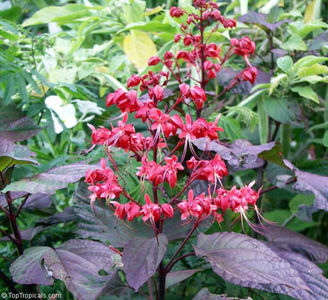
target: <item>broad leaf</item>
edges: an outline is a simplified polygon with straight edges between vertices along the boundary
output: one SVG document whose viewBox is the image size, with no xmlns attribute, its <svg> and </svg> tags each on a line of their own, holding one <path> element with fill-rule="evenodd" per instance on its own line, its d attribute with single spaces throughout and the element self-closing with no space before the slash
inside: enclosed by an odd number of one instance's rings
<svg viewBox="0 0 328 300">
<path fill-rule="evenodd" d="M 293 51 L 298 50 L 303 51 L 307 50 L 307 47 L 301 36 L 300 36 L 296 34 L 292 34 L 288 39 L 287 41 L 283 43 L 282 48 L 285 50 L 289 51 Z"/>
<path fill-rule="evenodd" d="M 23 26 L 28 26 L 35 25 L 52 22 L 56 22 L 60 24 L 70 23 L 74 20 L 87 16 L 91 14 L 85 5 L 75 4 L 69 4 L 62 6 L 48 6 L 39 10 L 35 13 L 34 13 L 32 17 L 24 21 Z"/>
<path fill-rule="evenodd" d="M 35 236 L 42 231 L 46 229 L 45 227 L 41 226 L 36 226 L 34 227 L 20 231 L 21 236 L 22 240 L 27 241 L 32 241 Z M 0 241 L 9 241 L 11 240 L 7 237 L 4 237 L 0 239 Z M 14 237 L 13 234 L 12 237 Z"/>
<path fill-rule="evenodd" d="M 24 116 L 23 113 L 12 106 L 5 106 L 1 107 L 0 116 L 0 138 L 9 140 L 13 142 L 17 142 L 25 140 L 30 138 L 37 134 L 41 129 L 41 128 L 34 123 L 30 118 Z"/>
<path fill-rule="evenodd" d="M 261 231 L 266 238 L 277 247 L 286 250 L 292 250 L 300 253 L 306 256 L 313 261 L 317 263 L 325 263 L 328 259 L 328 248 L 320 243 L 309 238 L 301 234 L 279 226 L 273 225 L 266 225 L 263 227 L 260 226 Z"/>
<path fill-rule="evenodd" d="M 224 232 L 225 233 L 216 233 L 209 235 L 200 234 L 198 237 L 197 246 L 193 246 L 198 257 L 205 257 L 207 261 L 211 264 L 213 271 L 228 281 L 241 286 L 255 288 L 276 293 L 284 294 L 301 299 L 320 299 L 320 295 L 312 285 L 312 282 L 307 280 L 306 274 L 308 269 L 302 270 L 303 266 L 296 264 L 297 268 L 287 259 L 279 255 L 265 243 L 244 235 L 240 234 Z M 309 261 L 305 260 L 307 264 L 317 268 L 314 264 Z M 323 290 L 327 288 L 327 284 L 325 281 Z"/>
<path fill-rule="evenodd" d="M 300 276 L 307 284 L 309 291 L 301 289 L 291 290 L 291 294 L 294 298 L 298 299 L 305 300 L 311 299 L 318 300 L 328 299 L 328 279 L 323 276 L 322 270 L 313 263 L 308 260 L 303 256 L 294 252 L 286 251 L 275 248 L 270 246 L 280 257 L 288 261 L 294 269 L 298 271 Z"/>
<path fill-rule="evenodd" d="M 191 269 L 189 270 L 183 270 L 171 272 L 168 273 L 166 277 L 166 281 L 165 283 L 166 288 L 168 288 L 183 281 L 188 278 L 192 276 L 197 272 L 202 270 L 204 269 Z"/>
<path fill-rule="evenodd" d="M 47 208 L 51 205 L 52 201 L 49 195 L 48 194 L 36 193 L 38 194 L 31 195 L 29 196 L 24 205 L 23 209 L 30 209 L 30 210 Z M 25 192 L 12 192 L 11 195 L 12 200 L 15 200 L 20 199 L 26 196 L 28 194 Z M 7 203 L 6 198 L 4 194 L 0 194 L 0 205 L 6 207 L 7 207 Z"/>
<path fill-rule="evenodd" d="M 45 257 L 54 250 L 48 247 L 32 247 L 25 250 L 24 254 L 14 261 L 14 262 L 10 267 L 10 272 L 12 276 L 13 281 L 23 284 L 36 284 L 49 285 L 53 284 L 54 280 L 51 273 L 46 269 L 42 263 Z"/>
<path fill-rule="evenodd" d="M 276 23 L 270 23 L 268 20 L 268 15 L 259 13 L 252 11 L 250 11 L 246 14 L 241 16 L 237 21 L 242 22 L 248 24 L 253 24 L 257 25 L 266 31 L 274 31 L 278 28 L 281 27 L 282 24 L 291 22 L 289 21 L 291 20 L 283 20 Z"/>
<path fill-rule="evenodd" d="M 273 119 L 282 123 L 286 123 L 287 124 L 292 122 L 295 121 L 295 115 L 292 109 L 288 107 L 288 100 L 285 98 L 265 98 L 264 100 L 263 107 L 266 113 Z"/>
<path fill-rule="evenodd" d="M 271 74 L 268 73 L 260 70 L 258 70 L 258 74 L 255 82 L 253 86 L 250 82 L 247 82 L 243 81 L 234 86 L 230 91 L 232 93 L 237 94 L 241 94 L 246 95 L 250 94 L 252 87 L 257 85 L 260 84 L 268 83 L 270 82 Z M 218 83 L 224 87 L 227 87 L 231 81 L 235 76 L 239 74 L 240 71 L 237 71 L 233 69 L 228 68 L 224 68 L 224 70 L 223 70 L 217 74 L 217 77 Z"/>
<path fill-rule="evenodd" d="M 328 30 L 319 35 L 314 38 L 309 47 L 309 50 L 318 50 L 322 48 L 323 46 L 328 44 Z"/>
<path fill-rule="evenodd" d="M 32 194 L 40 193 L 53 194 L 58 190 L 66 187 L 70 184 L 78 181 L 85 176 L 86 171 L 97 167 L 93 165 L 89 165 L 84 162 L 77 163 L 56 167 L 51 169 L 44 173 L 39 174 L 31 177 L 25 178 L 10 184 L 3 190 L 3 192 L 12 191 L 23 191 Z"/>
<path fill-rule="evenodd" d="M 290 187 L 299 192 L 307 194 L 309 193 L 314 195 L 315 199 L 313 207 L 313 211 L 322 209 L 328 212 L 328 177 L 306 172 L 301 171 L 288 161 L 284 160 L 286 166 L 291 170 L 292 170 L 297 178 L 297 181 Z"/>
<path fill-rule="evenodd" d="M 72 208 L 70 207 L 66 207 L 63 211 L 63 212 L 58 213 L 48 217 L 41 219 L 37 222 L 37 224 L 46 225 L 52 225 L 60 223 L 64 223 L 74 221 L 77 219 L 75 214 L 74 213 Z"/>
<path fill-rule="evenodd" d="M 130 240 L 124 248 L 122 260 L 127 281 L 131 287 L 138 291 L 141 286 L 155 273 L 157 268 L 162 260 L 166 252 L 167 248 L 168 241 L 167 237 L 163 234 L 158 234 L 157 236 L 149 239 L 134 239 Z"/>
<path fill-rule="evenodd" d="M 277 59 L 277 64 L 280 69 L 286 73 L 290 71 L 292 71 L 291 70 L 293 66 L 293 61 L 291 57 L 289 56 L 285 56 Z"/>
<path fill-rule="evenodd" d="M 146 22 L 142 22 L 132 23 L 128 24 L 125 28 L 118 32 L 119 33 L 129 30 L 139 30 L 147 32 L 169 32 L 174 33 L 176 32 L 176 28 L 171 25 L 172 24 L 166 23 L 162 23 L 157 21 L 153 21 L 149 22 L 150 21 Z"/>
<path fill-rule="evenodd" d="M 317 95 L 314 91 L 310 86 L 296 86 L 291 88 L 292 91 L 297 93 L 301 96 L 305 98 L 309 99 L 317 103 L 319 103 L 319 100 Z"/>
<path fill-rule="evenodd" d="M 208 288 L 202 288 L 192 300 L 249 300 L 252 298 L 248 298 L 250 297 L 243 299 L 245 298 L 228 297 L 224 294 L 218 295 L 219 294 L 214 294 L 209 292 Z"/>
<path fill-rule="evenodd" d="M 106 245 L 96 242 L 88 240 L 71 240 L 54 249 L 47 247 L 34 247 L 30 248 L 11 265 L 10 270 L 14 281 L 23 284 L 38 284 L 49 285 L 53 283 L 53 278 L 58 279 L 63 281 L 70 292 L 78 299 L 96 299 L 98 293 L 100 293 L 108 280 L 116 274 L 112 269 L 115 265 L 115 258 L 117 254 L 110 250 Z M 99 275 L 100 270 L 104 270 L 108 275 Z"/>
<path fill-rule="evenodd" d="M 328 61 L 328 57 L 319 56 L 309 55 L 304 57 L 303 57 L 298 60 L 295 64 L 295 67 L 298 69 L 302 67 L 311 66 L 317 63 L 320 63 Z"/>
<path fill-rule="evenodd" d="M 253 145 L 246 140 L 237 140 L 228 146 L 218 143 L 214 141 L 209 141 L 205 138 L 200 138 L 193 141 L 193 144 L 198 148 L 203 151 L 213 151 L 219 154 L 226 162 L 229 167 L 234 171 L 244 170 L 256 168 L 263 166 L 264 160 L 258 157 L 263 151 L 268 151 L 272 149 L 276 144 L 273 142 L 267 144 L 259 145 Z"/>
<path fill-rule="evenodd" d="M 26 164 L 30 163 L 34 164 L 38 164 L 34 157 L 35 157 L 35 153 L 31 152 L 27 147 L 22 145 L 18 145 L 11 141 L 7 139 L 5 139 L 0 136 L 0 171 L 2 171 L 6 168 L 14 164 Z"/>
<path fill-rule="evenodd" d="M 156 55 L 157 52 L 155 44 L 153 42 L 147 34 L 141 31 L 133 30 L 130 34 L 126 36 L 123 43 L 123 47 L 124 51 L 128 58 L 135 66 L 139 72 L 147 66 L 148 61 L 149 57 Z"/>
</svg>

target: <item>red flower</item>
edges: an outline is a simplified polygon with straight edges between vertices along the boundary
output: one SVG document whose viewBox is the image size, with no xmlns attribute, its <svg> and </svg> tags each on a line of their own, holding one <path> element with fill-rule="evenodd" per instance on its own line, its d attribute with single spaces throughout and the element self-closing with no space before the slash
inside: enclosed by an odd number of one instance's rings
<svg viewBox="0 0 328 300">
<path fill-rule="evenodd" d="M 173 158 L 167 157 L 165 158 L 166 166 L 164 166 L 164 172 L 163 177 L 169 184 L 172 189 L 176 184 L 177 180 L 177 170 L 182 170 L 184 169 L 182 165 L 178 162 L 177 163 L 177 158 L 174 154 L 172 157 Z"/>
<path fill-rule="evenodd" d="M 100 127 L 100 128 L 96 130 L 94 126 L 90 124 L 88 124 L 88 126 L 92 131 L 92 142 L 94 145 L 99 144 L 103 145 L 104 144 L 105 144 L 110 137 L 111 136 L 111 132 L 110 130 L 103 127 Z"/>
<path fill-rule="evenodd" d="M 142 220 L 145 222 L 150 219 L 152 223 L 153 223 L 160 220 L 161 210 L 160 206 L 158 204 L 154 204 L 150 199 L 149 195 L 147 194 L 145 194 L 145 198 L 146 204 L 143 205 L 141 209 L 141 214 L 143 215 Z"/>
<path fill-rule="evenodd" d="M 239 39 L 233 38 L 231 40 L 231 45 L 234 46 L 234 52 L 236 55 L 247 56 L 251 55 L 254 53 L 255 49 L 255 44 L 250 38 L 246 36 L 238 40 Z"/>
<path fill-rule="evenodd" d="M 162 133 L 167 137 L 168 137 L 175 134 L 177 130 L 176 126 L 175 126 L 170 122 L 171 118 L 170 116 L 164 113 L 160 110 L 156 108 L 152 108 L 154 109 L 151 109 L 149 115 L 149 119 L 153 120 L 154 121 L 151 127 L 151 129 L 157 131 L 156 136 L 159 137 L 160 133 Z"/>
<path fill-rule="evenodd" d="M 225 28 L 232 28 L 236 27 L 236 21 L 233 19 L 226 19 L 221 15 L 219 18 L 220 21 L 224 27 Z"/>
<path fill-rule="evenodd" d="M 110 203 L 114 205 L 116 209 L 114 213 L 119 219 L 124 219 L 127 215 L 127 220 L 130 221 L 131 221 L 136 217 L 139 215 L 140 210 L 140 206 L 137 204 L 131 201 L 125 204 L 120 204 L 119 202 L 115 201 L 111 201 Z"/>
<path fill-rule="evenodd" d="M 128 93 L 122 90 L 123 89 L 119 89 L 113 93 L 111 93 L 107 96 L 106 101 L 106 106 L 110 106 L 114 104 L 115 104 L 119 107 L 122 112 L 129 112 L 131 113 L 139 109 L 139 104 L 137 98 L 137 92 L 133 90 L 129 91 Z"/>
<path fill-rule="evenodd" d="M 202 216 L 202 208 L 196 200 L 195 202 L 193 191 L 191 190 L 189 190 L 188 195 L 188 199 L 181 202 L 177 205 L 180 210 L 181 214 L 181 220 L 186 220 L 189 216 L 194 217 L 198 219 Z"/>
<path fill-rule="evenodd" d="M 110 168 L 106 168 L 104 158 L 101 161 L 101 169 L 92 170 L 87 172 L 85 182 L 93 184 L 88 189 L 94 193 L 90 197 L 91 201 L 93 201 L 97 198 L 112 199 L 119 197 L 119 196 L 123 190 L 118 181 L 117 177 L 114 173 Z"/>
<path fill-rule="evenodd" d="M 128 88 L 137 86 L 141 83 L 141 79 L 140 76 L 134 74 L 128 79 L 127 84 L 127 86 Z"/>
<path fill-rule="evenodd" d="M 181 8 L 175 7 L 174 6 L 170 8 L 170 16 L 173 17 L 180 18 L 184 13 L 184 12 Z"/>
<path fill-rule="evenodd" d="M 163 87 L 162 87 L 158 85 L 157 85 L 152 89 L 152 93 L 155 97 L 157 101 L 162 101 L 164 97 L 164 91 Z"/>
<path fill-rule="evenodd" d="M 257 68 L 252 66 L 245 69 L 241 74 L 241 76 L 244 81 L 248 81 L 254 84 L 257 76 Z"/>
<path fill-rule="evenodd" d="M 172 218 L 174 214 L 174 212 L 173 207 L 169 204 L 161 204 L 161 212 L 164 216 L 165 217 Z"/>
<path fill-rule="evenodd" d="M 190 96 L 194 102 L 197 108 L 197 109 L 201 109 L 203 106 L 203 104 L 206 100 L 206 96 L 205 91 L 201 88 L 197 86 L 194 86 L 194 87 L 190 89 Z"/>
<path fill-rule="evenodd" d="M 153 56 L 151 57 L 150 57 L 148 61 L 148 65 L 151 66 L 157 65 L 160 61 L 160 58 L 157 56 Z"/>
</svg>

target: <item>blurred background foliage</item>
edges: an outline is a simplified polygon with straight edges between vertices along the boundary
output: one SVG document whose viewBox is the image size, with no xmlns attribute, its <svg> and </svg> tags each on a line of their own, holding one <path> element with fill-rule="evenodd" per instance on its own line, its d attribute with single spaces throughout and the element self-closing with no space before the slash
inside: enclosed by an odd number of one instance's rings
<svg viewBox="0 0 328 300">
<path fill-rule="evenodd" d="M 125 89 L 125 82 L 134 72 L 146 73 L 148 58 L 157 53 L 160 57 L 168 50 L 175 52 L 178 48 L 173 42 L 174 35 L 179 32 L 179 24 L 170 17 L 167 8 L 175 4 L 192 11 L 191 0 L 172 1 L 110 0 L 53 1 L 49 0 L 13 0 L 0 2 L 0 96 L 3 106 L 11 105 L 15 111 L 19 111 L 34 121 L 34 125 L 42 128 L 37 135 L 20 143 L 35 153 L 38 165 L 25 164 L 17 165 L 12 173 L 12 181 L 44 171 L 54 166 L 58 166 L 84 159 L 95 163 L 102 155 L 101 148 L 86 155 L 85 151 L 91 145 L 89 124 L 109 126 L 108 119 L 119 114 L 114 108 L 105 109 L 105 96 L 118 88 Z M 221 137 L 222 141 L 231 142 L 243 138 L 255 144 L 262 144 L 274 139 L 279 141 L 279 151 L 302 171 L 328 176 L 328 69 L 327 65 L 328 45 L 328 2 L 323 0 L 257 0 L 218 1 L 222 13 L 239 20 L 236 30 L 221 29 L 211 38 L 213 42 L 222 44 L 222 48 L 229 47 L 230 37 L 248 35 L 256 42 L 257 50 L 251 61 L 261 70 L 256 85 L 241 84 L 234 88 L 225 99 L 215 99 L 215 95 L 227 84 L 242 61 L 231 61 L 211 87 L 215 94 L 211 94 L 203 116 L 214 119 L 218 113 L 222 112 L 221 125 L 225 130 Z M 312 218 L 300 214 L 299 207 L 312 205 L 314 199 L 313 195 L 297 193 L 287 187 L 264 194 L 261 205 L 264 217 L 328 245 L 328 213 L 321 210 L 314 212 Z M 224 281 L 209 270 L 197 274 L 170 290 L 169 299 L 191 299 L 194 294 L 203 287 L 209 287 L 211 292 L 255 299 L 288 299 L 288 296 L 274 295 L 238 287 Z M 46 207 L 24 211 L 19 223 L 22 230 L 36 226 L 41 219 L 61 213 L 73 204 L 73 193 L 76 187 L 73 183 L 66 189 L 59 190 L 52 196 L 52 204 Z M 40 232 L 36 232 L 25 244 L 29 245 L 57 245 L 73 237 L 76 224 L 75 220 L 64 218 Z M 262 184 L 266 187 L 277 183 L 277 176 L 287 172 L 279 163 L 268 161 Z M 251 181 L 259 174 L 253 170 L 239 171 L 228 178 L 226 185 L 242 185 Z M 7 270 L 16 250 L 9 242 L 0 242 L 0 265 L 2 270 Z M 65 291 L 64 285 L 57 281 L 54 286 L 44 288 L 45 292 Z M 202 268 L 191 258 L 183 262 L 189 266 Z M 237 224 L 232 229 L 241 233 L 241 226 Z M 223 224 L 224 230 L 231 229 L 230 224 Z M 328 264 L 321 266 L 328 275 Z M 2 171 L 6 166 L 2 160 L 0 166 Z M 70 293 L 66 291 L 65 298 L 71 299 Z M 122 168 L 130 162 L 122 160 Z M 328 198 L 327 188 L 322 194 Z M 210 231 L 222 230 L 214 226 Z M 0 289 L 7 289 L 0 281 Z M 143 125 L 136 122 L 136 127 Z"/>
</svg>

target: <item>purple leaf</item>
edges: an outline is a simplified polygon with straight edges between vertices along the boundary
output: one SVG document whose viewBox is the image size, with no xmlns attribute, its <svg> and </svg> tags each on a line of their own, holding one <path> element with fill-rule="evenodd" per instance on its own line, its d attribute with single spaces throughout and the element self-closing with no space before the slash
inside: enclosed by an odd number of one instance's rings
<svg viewBox="0 0 328 300">
<path fill-rule="evenodd" d="M 309 50 L 320 50 L 324 45 L 328 44 L 328 30 L 319 35 L 314 38 L 309 47 Z"/>
<path fill-rule="evenodd" d="M 26 209 L 30 209 L 30 210 L 47 208 L 51 205 L 52 201 L 50 196 L 48 194 L 40 193 L 30 195 L 26 202 L 23 208 Z"/>
<path fill-rule="evenodd" d="M 26 146 L 21 145 L 17 145 L 13 142 L 0 136 L 0 157 L 4 157 L 8 158 L 3 166 L 4 162 L 0 163 L 0 170 L 4 169 L 10 165 L 15 164 L 26 164 L 30 163 L 34 164 L 38 164 L 34 157 L 35 157 L 35 153 L 30 151 Z"/>
<path fill-rule="evenodd" d="M 309 194 L 315 194 L 314 206 L 310 207 L 311 213 L 321 209 L 327 211 L 328 211 L 328 177 L 306 172 L 301 171 L 294 166 L 290 161 L 284 160 L 285 165 L 291 170 L 292 170 L 297 178 L 297 180 L 291 187 L 292 189 L 302 193 Z"/>
<path fill-rule="evenodd" d="M 58 213 L 48 217 L 41 219 L 37 222 L 37 224 L 46 225 L 52 225 L 64 222 L 68 222 L 76 220 L 76 216 L 73 211 L 72 207 L 66 207 L 63 211 L 63 212 Z"/>
<path fill-rule="evenodd" d="M 50 206 L 52 202 L 51 197 L 47 194 L 38 193 L 33 195 L 29 196 L 24 205 L 23 209 L 30 209 L 30 210 L 46 208 Z M 25 192 L 12 192 L 11 195 L 12 200 L 16 200 L 24 197 L 27 193 Z M 0 205 L 6 207 L 7 207 L 7 202 L 4 194 L 0 194 Z"/>
<path fill-rule="evenodd" d="M 42 262 L 44 259 L 44 257 L 54 250 L 48 247 L 31 247 L 24 251 L 24 254 L 17 259 L 11 264 L 10 268 L 10 272 L 12 276 L 13 281 L 23 284 L 30 284 L 53 285 L 54 280 L 50 274 L 43 265 Z"/>
<path fill-rule="evenodd" d="M 323 271 L 313 263 L 308 260 L 303 256 L 294 252 L 281 250 L 275 247 L 271 247 L 280 257 L 286 260 L 290 263 L 292 267 L 298 271 L 301 278 L 308 284 L 309 290 L 298 289 L 292 290 L 290 295 L 296 299 L 307 300 L 309 299 L 318 300 L 328 299 L 328 279 L 323 276 Z"/>
<path fill-rule="evenodd" d="M 268 30 L 273 32 L 283 24 L 285 23 L 289 23 L 292 21 L 288 20 L 283 20 L 276 23 L 272 23 L 268 22 L 267 17 L 269 15 L 259 13 L 252 11 L 250 11 L 246 14 L 241 16 L 238 20 L 240 22 L 248 24 L 254 24 L 260 26 L 263 30 L 268 31 Z"/>
<path fill-rule="evenodd" d="M 188 278 L 192 276 L 197 272 L 202 270 L 204 269 L 191 269 L 189 270 L 182 270 L 173 272 L 169 272 L 166 277 L 166 288 L 168 288 L 183 281 Z"/>
<path fill-rule="evenodd" d="M 230 232 L 223 233 L 216 233 L 209 235 L 199 234 L 197 243 L 194 247 L 197 257 L 205 257 L 207 261 L 211 264 L 213 271 L 226 280 L 241 286 L 260 289 L 266 291 L 294 296 L 296 291 L 300 293 L 314 292 L 300 274 L 302 271 L 295 268 L 285 259 L 281 257 L 267 245 L 265 243 L 244 235 Z M 305 300 L 310 298 L 301 298 Z"/>
<path fill-rule="evenodd" d="M 46 229 L 46 227 L 41 226 L 38 226 L 31 228 L 20 231 L 21 236 L 22 240 L 28 241 L 32 241 L 35 236 L 42 231 Z M 11 240 L 7 237 L 2 237 L 0 240 L 1 241 L 8 241 Z M 14 237 L 13 234 L 12 236 Z"/>
<path fill-rule="evenodd" d="M 252 87 L 258 84 L 267 83 L 271 82 L 270 81 L 271 75 L 272 74 L 258 70 L 258 74 L 255 82 L 253 85 L 249 82 L 247 82 L 243 81 L 239 83 L 230 90 L 231 93 L 237 94 L 241 94 L 246 95 L 250 94 Z M 241 72 L 237 71 L 230 68 L 224 68 L 224 70 L 223 70 L 217 74 L 217 77 L 218 83 L 224 87 L 227 87 L 233 78 Z"/>
<path fill-rule="evenodd" d="M 328 259 L 328 248 L 322 244 L 307 237 L 299 233 L 297 233 L 283 227 L 272 225 L 267 224 L 261 231 L 266 238 L 277 247 L 278 247 L 284 250 L 292 250 L 299 253 L 304 254 L 313 261 L 317 263 L 325 263 Z"/>
<path fill-rule="evenodd" d="M 66 187 L 70 184 L 78 181 L 85 176 L 86 171 L 91 169 L 96 168 L 96 166 L 88 164 L 82 161 L 82 162 L 52 168 L 46 172 L 30 177 L 19 180 L 8 185 L 2 192 L 13 191 L 23 191 L 32 194 L 40 193 L 53 194 L 58 190 Z"/>
<path fill-rule="evenodd" d="M 27 117 L 23 116 L 23 114 L 14 108 L 9 107 L 2 108 L 0 115 L 0 139 L 7 139 L 13 142 L 17 142 L 29 139 L 38 133 L 42 128 L 38 126 L 33 122 L 33 120 Z"/>
<path fill-rule="evenodd" d="M 74 297 L 81 300 L 88 299 L 96 299 L 98 294 L 102 292 L 102 290 L 106 284 L 117 273 L 111 269 L 115 266 L 114 258 L 119 255 L 112 251 L 104 244 L 88 240 L 71 240 L 54 249 L 47 247 L 34 247 L 30 248 L 11 265 L 10 270 L 14 281 L 23 284 L 40 284 L 49 285 L 53 283 L 53 278 L 61 280 L 64 282 L 68 290 L 72 293 Z M 108 275 L 103 276 L 98 273 L 103 269 Z"/>
<path fill-rule="evenodd" d="M 242 298 L 231 297 L 227 297 L 227 296 L 223 294 L 219 295 L 210 293 L 208 289 L 209 288 L 202 288 L 192 300 L 249 300 L 252 298 L 240 299 Z"/>
<path fill-rule="evenodd" d="M 138 291 L 141 286 L 152 276 L 155 274 L 156 270 L 163 258 L 167 249 L 168 239 L 164 234 L 158 234 L 157 237 L 152 238 L 148 239 L 136 239 L 130 240 L 124 248 L 122 260 L 127 281 L 131 287 Z"/>
<path fill-rule="evenodd" d="M 275 142 L 270 143 L 261 145 L 253 145 L 246 140 L 236 140 L 231 144 L 227 146 L 219 143 L 215 141 L 209 141 L 205 138 L 200 138 L 193 141 L 193 144 L 198 148 L 203 151 L 213 151 L 219 154 L 226 162 L 229 167 L 234 171 L 246 170 L 249 169 L 258 168 L 264 165 L 264 160 L 258 157 L 262 153 L 265 151 L 269 151 L 274 148 Z"/>
</svg>

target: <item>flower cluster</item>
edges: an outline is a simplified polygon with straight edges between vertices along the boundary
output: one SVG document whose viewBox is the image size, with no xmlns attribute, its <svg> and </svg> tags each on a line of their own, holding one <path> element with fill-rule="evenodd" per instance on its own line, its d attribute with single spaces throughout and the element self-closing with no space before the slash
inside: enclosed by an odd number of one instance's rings
<svg viewBox="0 0 328 300">
<path fill-rule="evenodd" d="M 162 57 L 154 56 L 149 59 L 148 64 L 151 68 L 160 64 L 166 68 L 158 72 L 150 71 L 142 76 L 132 75 L 127 82 L 127 90 L 119 89 L 107 96 L 106 101 L 107 107 L 116 106 L 121 112 L 117 118 L 117 126 L 112 124 L 110 129 L 103 127 L 96 128 L 91 125 L 93 146 L 103 145 L 114 169 L 106 167 L 104 158 L 101 162 L 101 168 L 87 172 L 86 181 L 92 194 L 90 198 L 93 203 L 96 199 L 106 199 L 117 218 L 131 221 L 140 216 L 144 222 L 150 222 L 157 231 L 167 218 L 172 218 L 175 212 L 180 211 L 182 221 L 191 218 L 201 221 L 211 216 L 219 223 L 222 222 L 224 213 L 228 208 L 237 213 L 243 213 L 251 205 L 255 207 L 260 192 L 254 191 L 250 185 L 238 189 L 234 187 L 229 191 L 222 186 L 222 178 L 228 174 L 227 167 L 221 157 L 217 153 L 214 157 L 207 153 L 203 153 L 200 158 L 193 147 L 192 141 L 201 138 L 209 142 L 218 141 L 222 128 L 218 126 L 219 116 L 212 123 L 201 117 L 202 110 L 207 104 L 206 84 L 222 70 L 224 63 L 233 55 L 242 56 L 248 66 L 235 77 L 224 91 L 229 90 L 241 80 L 254 82 L 258 71 L 249 63 L 249 56 L 255 52 L 255 44 L 247 36 L 240 39 L 231 39 L 231 43 L 225 55 L 221 55 L 221 46 L 203 39 L 206 27 L 213 26 L 209 36 L 221 25 L 227 29 L 237 26 L 234 20 L 223 18 L 216 3 L 203 0 L 195 0 L 194 4 L 200 13 L 188 13 L 181 8 L 171 7 L 170 14 L 173 18 L 187 17 L 186 24 L 181 25 L 181 34 L 176 35 L 174 41 L 183 43 L 185 50 L 174 53 L 168 51 Z M 152 189 L 153 195 L 144 194 L 144 204 L 134 199 L 120 182 L 125 180 L 112 155 L 114 148 L 122 149 L 132 158 L 136 160 L 138 165 L 134 174 L 143 187 L 146 181 Z M 208 194 L 195 195 L 190 186 L 196 180 L 208 181 Z M 136 127 L 128 122 L 128 115 L 145 124 L 150 134 L 137 133 Z M 177 93 L 170 93 L 167 87 L 168 83 L 173 78 L 177 84 Z M 171 197 L 165 191 L 165 182 L 175 192 L 175 196 Z M 199 73 L 197 78 L 192 78 L 190 70 L 192 64 Z M 196 85 L 185 84 L 186 79 L 193 79 Z M 193 28 L 200 30 L 200 35 L 194 34 Z M 187 199 L 182 200 L 184 195 L 189 188 Z M 188 68 L 181 68 L 184 62 Z M 128 198 L 128 202 L 124 202 L 124 198 Z"/>
</svg>

